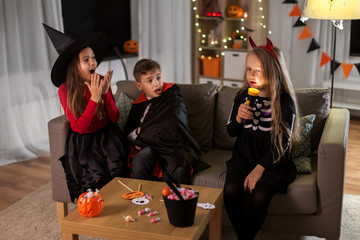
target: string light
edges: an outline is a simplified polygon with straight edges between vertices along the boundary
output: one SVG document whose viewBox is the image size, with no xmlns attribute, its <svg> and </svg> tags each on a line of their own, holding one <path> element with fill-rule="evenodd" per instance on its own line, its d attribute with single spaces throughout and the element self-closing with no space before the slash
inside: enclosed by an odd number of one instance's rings
<svg viewBox="0 0 360 240">
<path fill-rule="evenodd" d="M 195 13 L 195 29 L 196 27 L 198 33 L 201 34 L 202 39 L 200 40 L 202 44 L 206 43 L 205 37 L 206 39 L 206 35 L 202 30 L 199 22 L 200 16 L 196 11 L 198 10 L 196 6 L 196 0 L 191 0 L 194 4 L 193 8 L 192 8 Z M 257 8 L 260 12 L 259 14 L 255 13 L 257 16 L 259 27 L 263 29 L 267 29 L 267 25 L 263 23 L 266 21 L 266 17 L 264 13 L 264 9 L 262 5 L 262 0 L 257 0 L 258 4 L 258 8 Z M 225 36 L 222 41 L 223 43 L 223 49 L 228 49 L 227 43 L 233 41 L 232 36 Z M 248 13 L 244 11 L 244 14 L 240 21 L 243 22 L 248 19 Z M 242 36 L 241 38 L 244 42 L 248 40 L 246 37 Z M 245 32 L 245 27 L 241 25 L 240 29 Z M 198 48 L 198 51 L 202 53 L 203 49 L 202 47 Z M 225 51 L 221 51 L 221 56 L 225 55 Z M 269 29 L 267 34 L 271 35 L 272 33 Z M 237 29 L 235 32 L 240 34 L 240 30 Z M 219 53 L 215 56 L 219 57 Z M 205 55 L 201 55 L 202 57 Z"/>
</svg>

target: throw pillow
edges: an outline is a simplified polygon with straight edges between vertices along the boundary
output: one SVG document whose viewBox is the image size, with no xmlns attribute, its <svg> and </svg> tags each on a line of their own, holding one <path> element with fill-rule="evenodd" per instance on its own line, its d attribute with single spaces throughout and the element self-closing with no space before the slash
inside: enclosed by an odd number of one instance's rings
<svg viewBox="0 0 360 240">
<path fill-rule="evenodd" d="M 122 92 L 120 92 L 120 94 L 116 102 L 116 106 L 118 107 L 120 113 L 120 117 L 117 123 L 122 131 L 124 131 L 125 124 L 126 124 L 129 113 L 132 106 L 132 102 L 135 101 L 132 99 L 124 93 Z"/>
<path fill-rule="evenodd" d="M 312 156 L 311 147 L 311 132 L 315 118 L 315 114 L 309 114 L 311 115 L 307 115 L 300 118 L 300 141 L 299 146 L 295 149 L 293 150 L 291 154 L 298 173 L 311 173 L 311 154 Z"/>
</svg>

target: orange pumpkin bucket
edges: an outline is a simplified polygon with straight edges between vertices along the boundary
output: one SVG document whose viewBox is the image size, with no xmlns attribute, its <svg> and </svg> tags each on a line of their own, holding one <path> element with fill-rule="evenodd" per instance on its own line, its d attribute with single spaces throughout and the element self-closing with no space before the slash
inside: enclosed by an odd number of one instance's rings
<svg viewBox="0 0 360 240">
<path fill-rule="evenodd" d="M 77 203 L 78 210 L 82 216 L 89 217 L 93 217 L 97 216 L 102 212 L 103 208 L 103 200 L 101 196 L 98 192 L 98 190 L 95 191 L 97 192 L 92 192 L 90 188 L 87 193 L 82 193 L 79 197 Z"/>
</svg>

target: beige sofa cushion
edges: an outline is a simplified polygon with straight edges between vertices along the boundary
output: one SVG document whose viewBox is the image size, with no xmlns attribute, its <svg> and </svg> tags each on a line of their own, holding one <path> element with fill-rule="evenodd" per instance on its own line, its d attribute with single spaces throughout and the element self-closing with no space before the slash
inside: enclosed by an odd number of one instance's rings
<svg viewBox="0 0 360 240">
<path fill-rule="evenodd" d="M 213 149 L 208 152 L 204 153 L 201 159 L 205 162 L 211 165 L 211 167 L 194 175 L 192 179 L 191 184 L 197 186 L 203 186 L 217 188 L 223 188 L 225 182 L 226 172 L 226 161 L 231 158 L 232 152 L 233 151 L 227 150 Z"/>
<path fill-rule="evenodd" d="M 271 201 L 269 206 L 268 213 L 271 214 L 314 214 L 318 210 L 317 185 L 317 168 L 316 161 L 312 161 L 312 170 L 311 174 L 297 174 L 295 181 L 288 186 L 287 194 L 276 194 Z"/>
<path fill-rule="evenodd" d="M 315 114 L 316 116 L 311 134 L 311 146 L 312 150 L 317 150 L 326 119 L 329 114 L 329 106 L 330 90 L 323 88 L 319 88 L 315 89 L 299 89 L 295 90 L 297 98 L 301 116 L 303 116 L 311 114 Z"/>
<path fill-rule="evenodd" d="M 217 88 L 219 88 L 215 85 L 210 83 L 195 85 L 187 84 L 178 84 L 181 90 L 184 100 L 187 111 L 189 126 L 203 151 L 207 151 L 213 147 L 214 120 L 215 112 L 215 107 Z"/>
<path fill-rule="evenodd" d="M 231 138 L 228 134 L 226 128 L 233 102 L 236 95 L 239 90 L 239 88 L 223 86 L 218 90 L 218 96 L 216 108 L 215 122 L 214 135 L 214 143 L 215 147 L 225 149 L 233 149 L 233 147 L 235 142 L 235 138 Z"/>
</svg>

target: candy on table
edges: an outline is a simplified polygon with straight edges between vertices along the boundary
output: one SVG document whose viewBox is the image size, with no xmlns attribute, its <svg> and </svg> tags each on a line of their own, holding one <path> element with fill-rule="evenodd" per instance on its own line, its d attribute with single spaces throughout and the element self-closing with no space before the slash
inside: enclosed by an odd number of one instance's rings
<svg viewBox="0 0 360 240">
<path fill-rule="evenodd" d="M 150 217 L 151 216 L 155 216 L 159 214 L 159 212 L 157 211 L 154 211 L 150 212 L 146 215 Z"/>
<path fill-rule="evenodd" d="M 126 222 L 133 222 L 136 220 L 134 219 L 129 215 L 125 216 L 122 217 L 124 218 Z"/>
<path fill-rule="evenodd" d="M 145 210 L 139 210 L 138 213 L 139 217 L 140 216 L 145 213 Z"/>
<path fill-rule="evenodd" d="M 158 217 L 154 218 L 153 218 L 149 221 L 152 223 L 156 223 L 160 221 L 160 218 Z"/>
<path fill-rule="evenodd" d="M 147 213 L 151 211 L 150 208 L 145 208 L 145 212 L 147 212 Z"/>
<path fill-rule="evenodd" d="M 145 198 L 151 200 L 152 198 L 151 194 L 145 194 Z"/>
</svg>

